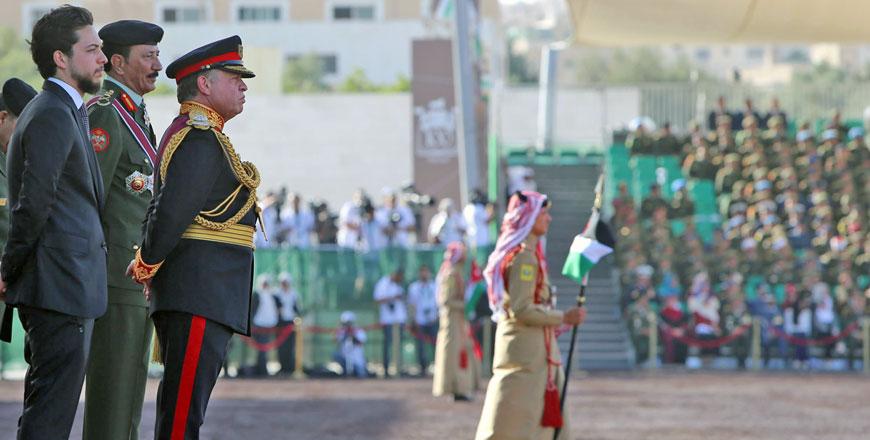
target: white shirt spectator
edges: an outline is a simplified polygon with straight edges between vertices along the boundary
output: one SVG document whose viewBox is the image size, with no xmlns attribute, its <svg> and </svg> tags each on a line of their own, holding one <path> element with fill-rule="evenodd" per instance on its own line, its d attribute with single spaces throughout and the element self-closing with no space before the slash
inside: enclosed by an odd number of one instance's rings
<svg viewBox="0 0 870 440">
<path fill-rule="evenodd" d="M 257 327 L 271 328 L 277 326 L 278 322 L 278 310 L 274 295 L 272 290 L 268 288 L 265 289 L 261 288 L 256 291 L 258 301 L 258 305 L 253 317 L 253 325 Z"/>
<path fill-rule="evenodd" d="M 464 217 L 467 227 L 468 244 L 477 247 L 483 247 L 491 244 L 489 223 L 490 217 L 484 204 L 469 203 L 464 209 Z"/>
<path fill-rule="evenodd" d="M 384 275 L 377 283 L 374 289 L 374 300 L 379 302 L 379 322 L 384 325 L 399 324 L 405 323 L 407 319 L 407 313 L 405 304 L 403 300 L 404 291 L 401 285 L 394 282 L 389 275 Z"/>
<path fill-rule="evenodd" d="M 436 285 L 434 280 L 431 279 L 427 281 L 418 280 L 410 284 L 408 290 L 408 302 L 414 309 L 414 322 L 419 325 L 426 325 L 436 323 L 438 312 L 438 308 L 435 294 L 436 290 Z"/>
<path fill-rule="evenodd" d="M 377 234 L 380 236 L 376 239 L 386 247 L 393 246 L 408 248 L 411 244 L 408 230 L 415 226 L 415 221 L 413 213 L 407 206 L 399 205 L 392 208 L 385 206 L 378 208 L 375 212 L 374 219 L 378 227 Z M 392 227 L 394 231 L 392 238 L 386 234 L 385 229 Z"/>
<path fill-rule="evenodd" d="M 283 287 L 284 283 L 282 282 L 276 290 L 275 294 L 280 304 L 280 309 L 279 311 L 281 320 L 285 322 L 293 321 L 296 317 L 296 312 L 298 304 L 298 295 L 296 290 L 290 285 L 286 288 Z M 289 284 L 289 276 L 287 279 Z"/>
<path fill-rule="evenodd" d="M 463 242 L 467 227 L 465 220 L 461 214 L 454 207 L 453 199 L 445 198 L 439 204 L 438 213 L 434 215 L 430 222 L 428 230 L 428 234 L 430 241 L 439 243 L 445 246 L 454 242 Z"/>
<path fill-rule="evenodd" d="M 301 249 L 308 249 L 312 243 L 312 235 L 315 225 L 315 218 L 313 213 L 307 209 L 302 209 L 297 212 L 292 206 L 288 206 L 281 214 L 281 222 L 282 230 L 286 232 L 287 236 L 287 243 L 289 246 Z"/>
<path fill-rule="evenodd" d="M 361 226 L 362 220 L 359 206 L 352 201 L 348 201 L 340 208 L 338 221 L 339 227 L 336 238 L 338 246 L 349 248 L 357 248 L 360 241 L 360 233 L 359 229 Z"/>
<path fill-rule="evenodd" d="M 794 308 L 790 307 L 784 310 L 783 315 L 784 331 L 791 336 L 800 333 L 805 335 L 810 335 L 812 332 L 812 315 L 810 309 L 806 308 L 799 310 L 797 322 L 794 319 Z"/>
</svg>

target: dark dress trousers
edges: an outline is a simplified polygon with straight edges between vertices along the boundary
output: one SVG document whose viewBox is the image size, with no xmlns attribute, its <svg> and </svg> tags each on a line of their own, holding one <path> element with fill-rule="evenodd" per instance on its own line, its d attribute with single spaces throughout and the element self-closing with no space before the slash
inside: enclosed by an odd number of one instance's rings
<svg viewBox="0 0 870 440">
<path fill-rule="evenodd" d="M 74 418 L 85 374 L 93 321 L 104 313 L 107 305 L 106 250 L 100 219 L 100 208 L 103 198 L 103 186 L 97 162 L 89 141 L 84 117 L 65 90 L 56 84 L 46 80 L 42 90 L 22 112 L 10 141 L 7 162 L 10 215 L 10 233 L 0 264 L 3 280 L 7 283 L 6 304 L 19 308 L 21 320 L 26 332 L 25 358 L 29 365 L 25 381 L 24 412 L 19 420 L 18 439 L 43 439 L 68 438 Z"/>
</svg>

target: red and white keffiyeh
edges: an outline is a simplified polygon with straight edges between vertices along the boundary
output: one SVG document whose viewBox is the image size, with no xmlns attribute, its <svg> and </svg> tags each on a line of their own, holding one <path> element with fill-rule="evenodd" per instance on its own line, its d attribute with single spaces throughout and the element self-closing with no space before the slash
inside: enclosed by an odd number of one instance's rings
<svg viewBox="0 0 870 440">
<path fill-rule="evenodd" d="M 503 305 L 505 289 L 504 277 L 503 277 L 505 258 L 511 251 L 522 243 L 530 233 L 537 218 L 547 202 L 547 196 L 533 191 L 523 191 L 512 196 L 502 222 L 500 235 L 497 240 L 495 250 L 490 254 L 484 274 L 487 284 L 487 290 L 490 307 L 493 312 L 492 319 L 497 322 L 504 316 L 505 311 Z M 539 240 L 535 251 L 542 267 L 546 272 L 546 262 L 543 252 L 542 244 Z"/>
</svg>

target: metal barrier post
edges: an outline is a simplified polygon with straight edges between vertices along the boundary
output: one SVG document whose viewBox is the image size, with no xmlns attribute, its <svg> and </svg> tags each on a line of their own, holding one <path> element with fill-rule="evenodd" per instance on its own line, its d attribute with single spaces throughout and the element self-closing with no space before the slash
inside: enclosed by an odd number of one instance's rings
<svg viewBox="0 0 870 440">
<path fill-rule="evenodd" d="M 863 370 L 865 374 L 870 374 L 870 317 L 866 316 L 862 318 L 863 336 L 863 344 L 862 348 L 863 360 Z"/>
<path fill-rule="evenodd" d="M 298 379 L 302 379 L 306 377 L 303 370 L 304 362 L 304 337 L 302 329 L 302 320 L 300 317 L 296 317 L 293 322 L 295 335 L 295 361 L 293 378 Z"/>
<path fill-rule="evenodd" d="M 761 323 L 759 317 L 753 317 L 752 322 L 752 370 L 760 370 L 761 366 Z"/>
<path fill-rule="evenodd" d="M 493 323 L 488 317 L 482 321 L 482 343 L 483 347 L 482 374 L 483 378 L 489 378 L 492 374 L 492 339 Z"/>
<path fill-rule="evenodd" d="M 394 368 L 394 373 L 396 376 L 400 375 L 400 365 L 401 365 L 399 357 L 401 354 L 400 328 L 400 324 L 396 323 L 392 325 L 392 333 L 393 337 L 392 344 L 392 364 Z M 389 366 L 385 366 L 385 370 L 389 368 Z"/>
<path fill-rule="evenodd" d="M 650 331 L 648 336 L 649 340 L 647 368 L 657 368 L 658 364 L 658 336 L 657 315 L 651 311 L 648 314 L 649 327 Z"/>
</svg>

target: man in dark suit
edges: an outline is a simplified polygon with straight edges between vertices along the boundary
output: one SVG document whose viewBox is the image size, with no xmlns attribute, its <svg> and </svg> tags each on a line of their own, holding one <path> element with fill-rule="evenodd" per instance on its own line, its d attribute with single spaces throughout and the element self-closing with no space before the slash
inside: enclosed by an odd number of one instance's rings
<svg viewBox="0 0 870 440">
<path fill-rule="evenodd" d="M 167 75 L 178 83 L 177 96 L 181 104 L 180 113 L 165 132 L 161 142 L 155 180 L 156 194 L 149 208 L 143 241 L 127 271 L 136 281 L 145 284 L 145 293 L 151 300 L 151 313 L 165 367 L 158 393 L 155 439 L 198 439 L 208 400 L 219 375 L 232 333 L 250 334 L 251 280 L 253 265 L 253 238 L 258 209 L 256 190 L 261 180 L 253 164 L 241 161 L 229 139 L 223 132 L 224 123 L 242 112 L 246 87 L 243 79 L 255 76 L 243 66 L 241 38 L 234 36 L 206 45 L 182 56 L 167 67 Z"/>
<path fill-rule="evenodd" d="M 107 302 L 106 281 L 106 252 L 99 211 L 103 198 L 103 186 L 96 158 L 88 140 L 88 125 L 82 94 L 98 91 L 106 58 L 100 50 L 101 42 L 92 25 L 92 14 L 82 7 L 62 6 L 42 17 L 34 26 L 30 44 L 32 56 L 45 83 L 42 90 L 22 112 L 10 141 L 8 163 L 8 179 L 10 195 L 10 233 L 0 264 L 0 289 L 8 306 L 17 307 L 26 335 L 24 356 L 29 365 L 25 379 L 24 410 L 18 424 L 18 439 L 60 439 L 69 437 L 83 383 L 94 320 L 105 312 Z M 8 340 L 11 314 L 7 306 L 3 320 L 3 336 Z"/>
</svg>

